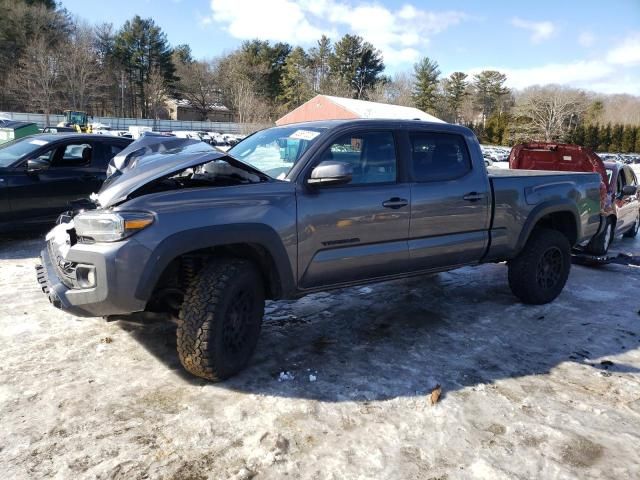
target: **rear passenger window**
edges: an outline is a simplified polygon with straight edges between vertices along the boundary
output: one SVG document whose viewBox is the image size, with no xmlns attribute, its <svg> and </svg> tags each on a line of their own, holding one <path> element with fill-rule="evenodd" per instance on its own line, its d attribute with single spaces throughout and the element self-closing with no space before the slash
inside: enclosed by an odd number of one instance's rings
<svg viewBox="0 0 640 480">
<path fill-rule="evenodd" d="M 452 180 L 460 177 L 471 171 L 471 163 L 466 144 L 462 136 L 454 134 L 436 133 L 431 132 L 427 133 L 410 133 L 411 147 L 411 162 L 414 180 L 419 182 L 440 181 Z"/>
<path fill-rule="evenodd" d="M 323 153 L 320 161 L 336 161 L 350 164 L 353 169 L 353 178 L 349 185 L 384 183 L 395 182 L 397 169 L 394 138 L 392 132 L 372 132 L 368 133 L 347 134 L 336 141 Z"/>
</svg>

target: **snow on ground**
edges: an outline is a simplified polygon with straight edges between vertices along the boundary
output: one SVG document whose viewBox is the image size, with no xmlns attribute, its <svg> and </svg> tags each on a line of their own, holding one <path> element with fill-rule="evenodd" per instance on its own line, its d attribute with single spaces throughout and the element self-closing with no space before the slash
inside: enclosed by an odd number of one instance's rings
<svg viewBox="0 0 640 480">
<path fill-rule="evenodd" d="M 310 296 L 295 302 L 269 303 L 257 352 L 247 371 L 226 383 L 214 384 L 188 376 L 180 367 L 175 351 L 175 326 L 140 316 L 117 322 L 76 318 L 51 308 L 36 284 L 34 270 L 40 239 L 0 240 L 0 413 L 0 466 L 3 478 L 193 479 L 370 478 L 468 479 L 539 478 L 623 479 L 640 478 L 640 308 L 638 267 L 612 265 L 600 268 L 574 267 L 565 292 L 552 304 L 536 307 L 520 305 L 509 292 L 504 265 L 485 265 L 417 279 L 398 281 Z M 617 241 L 617 247 L 640 255 L 640 241 Z M 439 384 L 443 392 L 438 402 L 431 406 L 431 392 Z"/>
</svg>

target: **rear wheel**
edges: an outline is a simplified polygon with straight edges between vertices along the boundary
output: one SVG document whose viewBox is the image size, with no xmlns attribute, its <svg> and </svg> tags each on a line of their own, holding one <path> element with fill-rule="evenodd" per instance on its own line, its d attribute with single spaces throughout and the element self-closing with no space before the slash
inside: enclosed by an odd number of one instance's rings
<svg viewBox="0 0 640 480">
<path fill-rule="evenodd" d="M 594 255 L 606 255 L 614 237 L 614 219 L 608 218 L 605 226 L 602 231 L 592 239 L 586 247 L 586 251 Z"/>
<path fill-rule="evenodd" d="M 517 257 L 508 263 L 509 270 L 508 274 L 509 284 L 513 294 L 526 304 L 544 304 L 553 301 L 560 293 L 566 283 L 570 271 L 571 263 L 570 251 L 571 246 L 567 238 L 561 233 L 554 230 L 539 228 L 532 233 L 523 250 Z"/>
<path fill-rule="evenodd" d="M 629 238 L 635 238 L 637 235 L 638 231 L 640 228 L 640 212 L 639 212 L 635 219 L 633 227 L 631 229 L 624 233 L 624 237 Z"/>
<path fill-rule="evenodd" d="M 261 327 L 265 299 L 263 281 L 255 266 L 249 261 L 237 259 L 220 259 L 209 264 L 200 271 L 187 291 L 179 316 L 177 334 L 177 347 L 180 360 L 185 369 L 194 375 L 216 381 L 225 379 L 237 373 L 246 366 L 256 346 Z"/>
</svg>

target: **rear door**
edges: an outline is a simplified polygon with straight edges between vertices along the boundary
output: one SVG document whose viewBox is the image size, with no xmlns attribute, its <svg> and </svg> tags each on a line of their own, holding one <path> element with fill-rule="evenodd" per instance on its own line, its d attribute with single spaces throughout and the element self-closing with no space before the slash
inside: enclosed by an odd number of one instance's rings
<svg viewBox="0 0 640 480">
<path fill-rule="evenodd" d="M 308 288 L 391 275 L 405 270 L 408 257 L 407 244 L 410 214 L 410 186 L 403 180 L 402 167 L 397 151 L 394 133 L 390 130 L 355 130 L 334 138 L 330 143 L 311 163 L 305 171 L 297 193 L 298 219 L 298 275 L 300 286 Z M 308 178 L 313 167 L 325 159 L 352 164 L 354 174 L 350 184 L 336 186 L 308 187 L 303 180 Z"/>
<path fill-rule="evenodd" d="M 488 244 L 488 233 L 491 212 L 489 184 L 484 162 L 473 164 L 466 138 L 459 134 L 429 131 L 409 131 L 408 138 L 410 155 L 409 168 L 412 181 L 411 190 L 412 209 L 409 242 L 409 256 L 411 269 L 418 270 L 473 263 L 481 258 Z"/>
</svg>

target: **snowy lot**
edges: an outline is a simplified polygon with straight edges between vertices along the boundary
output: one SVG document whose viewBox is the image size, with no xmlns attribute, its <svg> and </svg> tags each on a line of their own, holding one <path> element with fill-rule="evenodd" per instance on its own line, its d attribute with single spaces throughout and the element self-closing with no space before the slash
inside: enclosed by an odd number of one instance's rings
<svg viewBox="0 0 640 480">
<path fill-rule="evenodd" d="M 508 290 L 504 265 L 462 269 L 433 277 L 386 283 L 268 305 L 261 341 L 249 369 L 224 384 L 211 384 L 185 375 L 177 361 L 173 324 L 140 319 L 107 323 L 102 320 L 74 318 L 51 307 L 37 286 L 33 268 L 41 241 L 32 237 L 0 241 L 0 413 L 0 468 L 3 478 L 195 479 L 244 478 L 413 478 L 417 479 L 586 478 L 640 479 L 640 268 L 626 266 L 574 267 L 564 294 L 550 306 L 528 307 L 517 303 Z M 640 241 L 617 241 L 616 247 L 640 255 Z M 429 393 L 440 383 L 442 398 L 432 407 Z"/>
</svg>

